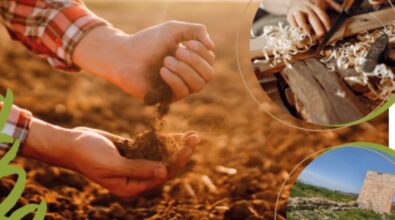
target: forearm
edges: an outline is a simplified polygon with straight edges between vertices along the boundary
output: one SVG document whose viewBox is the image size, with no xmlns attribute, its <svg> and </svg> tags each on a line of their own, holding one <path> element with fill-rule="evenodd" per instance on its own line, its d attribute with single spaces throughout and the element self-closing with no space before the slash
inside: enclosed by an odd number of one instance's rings
<svg viewBox="0 0 395 220">
<path fill-rule="evenodd" d="M 292 0 L 281 0 L 283 1 L 275 0 L 264 0 L 263 3 L 264 9 L 270 13 L 278 15 L 286 15 L 290 7 L 291 1 Z"/>
<path fill-rule="evenodd" d="M 25 144 L 21 147 L 20 152 L 21 155 L 27 158 L 38 160 L 47 164 L 61 167 L 65 168 L 72 169 L 72 164 L 68 163 L 68 159 L 70 158 L 70 151 L 72 146 L 69 141 L 74 139 L 76 135 L 74 134 L 73 130 L 63 128 L 50 124 L 38 119 L 34 118 L 31 123 L 30 129 Z"/>
<path fill-rule="evenodd" d="M 79 67 L 73 63 L 71 57 L 76 46 L 82 38 L 92 30 L 100 26 L 110 25 L 86 8 L 82 1 L 78 0 L 48 1 L 41 0 L 21 1 L 10 1 L 0 0 L 0 19 L 7 29 L 12 39 L 19 41 L 28 49 L 32 52 L 48 58 L 49 63 L 56 68 L 70 72 L 80 71 Z"/>
</svg>

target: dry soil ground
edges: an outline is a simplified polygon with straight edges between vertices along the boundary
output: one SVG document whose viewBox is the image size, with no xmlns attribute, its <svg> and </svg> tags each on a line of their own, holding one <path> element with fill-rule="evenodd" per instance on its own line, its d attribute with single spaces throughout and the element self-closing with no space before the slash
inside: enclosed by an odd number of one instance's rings
<svg viewBox="0 0 395 220">
<path fill-rule="evenodd" d="M 200 132 L 203 140 L 185 173 L 155 192 L 125 201 L 115 198 L 98 186 L 73 173 L 48 166 L 21 158 L 16 161 L 28 171 L 28 181 L 25 193 L 19 205 L 45 198 L 48 203 L 48 219 L 224 219 L 263 219 L 274 219 L 274 203 L 281 185 L 288 176 L 290 171 L 297 163 L 316 150 L 351 141 L 369 141 L 387 144 L 387 116 L 385 115 L 371 123 L 340 130 L 316 133 L 297 130 L 286 126 L 260 111 L 240 82 L 240 77 L 236 69 L 235 48 L 236 29 L 245 3 L 229 2 L 201 3 L 165 2 L 101 1 L 88 3 L 92 10 L 112 22 L 118 27 L 130 32 L 170 19 L 175 19 L 202 23 L 206 24 L 216 43 L 218 60 L 216 65 L 217 77 L 204 91 L 173 105 L 169 114 L 166 118 L 168 131 L 184 131 L 193 129 Z M 0 36 L 0 90 L 3 95 L 6 88 L 13 89 L 17 104 L 32 111 L 36 117 L 67 127 L 88 126 L 124 135 L 133 135 L 143 130 L 145 126 L 144 120 L 152 113 L 152 109 L 144 107 L 142 103 L 128 96 L 110 84 L 86 74 L 65 74 L 55 71 L 43 61 L 33 57 L 17 43 L 12 43 L 3 29 Z M 5 196 L 14 183 L 11 177 L 0 180 L 0 198 Z M 231 175 L 218 172 L 217 165 L 237 169 L 237 174 Z M 287 191 L 280 198 L 280 214 L 285 214 Z M 210 178 L 217 190 L 203 183 Z M 288 183 L 286 189 L 291 188 Z"/>
</svg>

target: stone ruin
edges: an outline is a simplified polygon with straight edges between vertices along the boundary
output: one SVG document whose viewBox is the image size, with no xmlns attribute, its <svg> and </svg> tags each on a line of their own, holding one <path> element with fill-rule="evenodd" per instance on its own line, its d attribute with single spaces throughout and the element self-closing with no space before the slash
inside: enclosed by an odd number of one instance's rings
<svg viewBox="0 0 395 220">
<path fill-rule="evenodd" d="M 368 209 L 374 211 L 378 213 L 385 214 L 390 213 L 393 203 L 393 198 L 395 194 L 395 175 L 387 173 L 380 173 L 372 171 L 368 171 L 366 175 L 364 183 L 361 191 L 357 200 L 359 208 Z"/>
</svg>

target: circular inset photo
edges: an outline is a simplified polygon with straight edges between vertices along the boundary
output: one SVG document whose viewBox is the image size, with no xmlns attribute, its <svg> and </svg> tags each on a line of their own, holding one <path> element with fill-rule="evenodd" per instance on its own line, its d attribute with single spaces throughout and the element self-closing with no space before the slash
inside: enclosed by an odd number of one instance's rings
<svg viewBox="0 0 395 220">
<path fill-rule="evenodd" d="M 263 91 L 277 104 L 284 110 L 296 118 L 318 125 L 329 126 L 343 126 L 367 118 L 369 114 L 380 110 L 395 92 L 395 8 L 392 3 L 373 5 L 366 0 L 352 1 L 344 1 L 351 4 L 340 4 L 335 1 L 296 1 L 298 2 L 264 0 L 256 14 L 251 31 L 250 44 L 250 54 L 255 73 Z"/>
<path fill-rule="evenodd" d="M 291 190 L 287 208 L 287 220 L 334 219 L 354 219 L 352 220 L 367 219 L 372 220 L 395 219 L 395 158 L 387 153 L 374 148 L 354 147 L 341 147 L 329 151 L 321 155 L 306 167 L 300 175 Z"/>
</svg>

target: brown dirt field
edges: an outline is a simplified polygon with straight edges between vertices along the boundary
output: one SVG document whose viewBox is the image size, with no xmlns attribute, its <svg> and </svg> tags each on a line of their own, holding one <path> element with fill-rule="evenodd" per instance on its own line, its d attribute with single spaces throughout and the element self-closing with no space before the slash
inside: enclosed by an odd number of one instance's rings
<svg viewBox="0 0 395 220">
<path fill-rule="evenodd" d="M 316 132 L 308 132 L 294 129 L 286 126 L 260 111 L 240 82 L 240 77 L 236 67 L 235 48 L 236 29 L 245 3 L 227 3 L 223 2 L 207 3 L 154 3 L 126 1 L 99 2 L 87 2 L 93 11 L 113 22 L 117 27 L 132 32 L 168 19 L 175 19 L 202 23 L 206 24 L 217 45 L 217 79 L 200 93 L 172 105 L 166 120 L 166 131 L 177 132 L 191 130 L 199 131 L 203 140 L 185 172 L 177 178 L 165 184 L 162 188 L 138 197 L 126 200 L 116 198 L 100 187 L 74 173 L 20 158 L 16 161 L 26 169 L 28 176 L 28 181 L 25 192 L 18 205 L 35 202 L 44 197 L 48 203 L 47 219 L 123 219 L 127 220 L 140 219 L 274 219 L 274 204 L 281 186 L 294 166 L 313 152 L 332 146 L 355 141 L 369 141 L 386 145 L 388 140 L 387 125 L 388 116 L 384 115 L 370 123 L 336 131 Z M 0 36 L 0 91 L 3 95 L 6 88 L 13 89 L 17 104 L 30 110 L 39 118 L 66 127 L 86 126 L 101 129 L 126 136 L 137 134 L 145 129 L 147 120 L 153 112 L 153 108 L 144 107 L 143 103 L 128 96 L 115 87 L 101 80 L 85 74 L 65 74 L 55 71 L 42 60 L 32 57 L 26 50 L 16 43 L 11 43 L 6 33 L 2 30 Z M 11 177 L 0 180 L 0 198 L 5 196 L 15 182 Z M 279 215 L 285 214 L 286 201 L 290 184 L 287 184 L 280 198 Z M 227 174 L 218 165 L 238 170 L 236 174 L 232 171 Z M 216 188 L 203 183 L 210 179 Z"/>
</svg>

